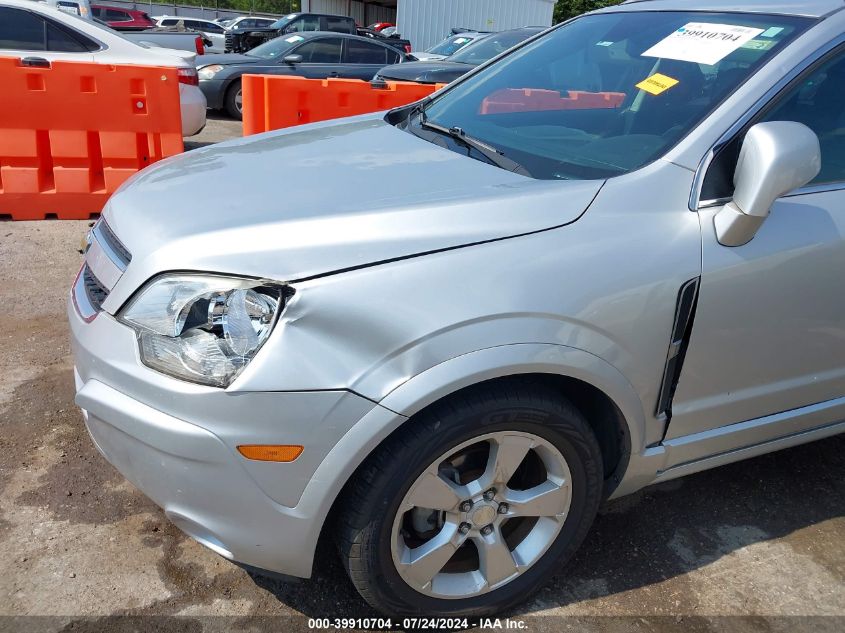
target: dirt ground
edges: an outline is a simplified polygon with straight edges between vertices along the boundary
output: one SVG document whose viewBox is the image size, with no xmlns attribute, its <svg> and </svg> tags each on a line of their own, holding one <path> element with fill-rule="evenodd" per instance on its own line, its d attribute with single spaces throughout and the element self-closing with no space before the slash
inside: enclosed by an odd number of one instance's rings
<svg viewBox="0 0 845 633">
<path fill-rule="evenodd" d="M 0 376 L 0 630 L 291 630 L 308 628 L 306 618 L 362 617 L 375 615 L 358 597 L 329 549 L 319 554 L 315 579 L 292 585 L 251 575 L 187 538 L 166 520 L 161 511 L 122 478 L 93 448 L 73 401 L 73 383 L 65 311 L 66 294 L 82 259 L 77 250 L 88 223 L 54 220 L 39 222 L 0 222 Z M 575 561 L 511 616 L 527 630 L 661 631 L 666 630 L 843 631 L 845 622 L 845 436 L 840 436 L 653 487 L 607 505 Z M 215 119 L 193 143 L 212 142 L 238 133 L 239 124 Z M 176 615 L 184 618 L 145 618 Z"/>
</svg>

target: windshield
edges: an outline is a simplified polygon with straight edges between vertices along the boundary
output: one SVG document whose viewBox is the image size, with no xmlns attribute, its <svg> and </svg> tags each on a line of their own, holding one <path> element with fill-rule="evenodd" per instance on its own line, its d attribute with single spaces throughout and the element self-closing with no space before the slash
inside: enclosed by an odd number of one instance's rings
<svg viewBox="0 0 845 633">
<path fill-rule="evenodd" d="M 491 35 L 475 41 L 450 57 L 449 61 L 464 63 L 474 65 L 480 65 L 512 47 L 520 43 L 539 32 L 539 30 L 520 29 Z"/>
<path fill-rule="evenodd" d="M 250 50 L 246 54 L 250 56 L 266 59 L 271 59 L 284 57 L 295 46 L 304 40 L 303 36 L 294 34 L 272 39 Z"/>
<path fill-rule="evenodd" d="M 297 16 L 296 14 L 292 14 L 278 20 L 273 23 L 267 28 L 271 28 L 279 30 L 282 30 L 290 24 Z"/>
<path fill-rule="evenodd" d="M 456 35 L 446 39 L 428 50 L 426 52 L 439 55 L 450 56 L 460 49 L 472 42 L 474 38 L 460 35 Z"/>
<path fill-rule="evenodd" d="M 445 128 L 454 128 L 491 146 L 522 166 L 536 179 L 602 179 L 635 170 L 661 156 L 707 116 L 727 96 L 812 22 L 803 18 L 730 13 L 656 12 L 599 13 L 579 18 L 525 46 L 434 100 L 426 109 L 427 121 Z M 450 143 L 456 151 L 466 151 L 458 142 Z M 486 40 L 458 54 L 490 43 Z"/>
</svg>

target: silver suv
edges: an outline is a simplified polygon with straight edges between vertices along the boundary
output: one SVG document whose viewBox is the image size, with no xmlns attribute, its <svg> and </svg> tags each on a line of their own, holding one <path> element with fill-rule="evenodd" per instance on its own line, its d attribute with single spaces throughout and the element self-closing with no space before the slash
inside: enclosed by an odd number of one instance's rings
<svg viewBox="0 0 845 633">
<path fill-rule="evenodd" d="M 69 306 L 76 366 L 77 402 L 99 450 L 189 535 L 233 562 L 307 578 L 321 532 L 334 538 L 352 581 L 370 604 L 386 613 L 475 616 L 514 606 L 561 568 L 582 542 L 602 499 L 621 497 L 650 484 L 845 431 L 845 3 L 839 0 L 744 2 L 660 0 L 625 4 L 572 20 L 500 56 L 426 100 L 398 110 L 269 133 L 194 151 L 144 170 L 114 194 L 94 230 Z"/>
</svg>

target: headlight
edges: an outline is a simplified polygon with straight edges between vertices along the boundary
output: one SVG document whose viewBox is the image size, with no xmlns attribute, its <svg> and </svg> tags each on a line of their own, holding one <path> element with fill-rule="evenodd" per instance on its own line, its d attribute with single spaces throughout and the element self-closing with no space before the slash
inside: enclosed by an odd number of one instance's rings
<svg viewBox="0 0 845 633">
<path fill-rule="evenodd" d="M 141 360 L 146 366 L 181 379 L 219 387 L 227 387 L 250 361 L 267 338 L 285 301 L 292 291 L 289 287 L 252 280 L 196 275 L 166 275 L 149 282 L 117 317 L 137 331 Z"/>
<path fill-rule="evenodd" d="M 219 72 L 223 69 L 223 65 L 210 65 L 201 68 L 198 70 L 198 74 L 199 78 L 207 80 L 212 79 Z"/>
</svg>

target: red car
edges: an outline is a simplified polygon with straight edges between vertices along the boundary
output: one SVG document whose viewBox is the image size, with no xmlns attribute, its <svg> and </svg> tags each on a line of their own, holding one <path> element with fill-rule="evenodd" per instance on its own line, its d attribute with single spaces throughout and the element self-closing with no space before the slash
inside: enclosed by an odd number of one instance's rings
<svg viewBox="0 0 845 633">
<path fill-rule="evenodd" d="M 156 26 L 147 13 L 137 10 L 107 5 L 103 5 L 91 4 L 91 10 L 94 17 L 106 23 L 111 27 L 117 30 L 132 31 L 149 29 Z"/>
<path fill-rule="evenodd" d="M 395 24 L 387 22 L 378 22 L 366 27 L 369 29 L 379 32 L 386 28 L 395 26 Z"/>
</svg>

